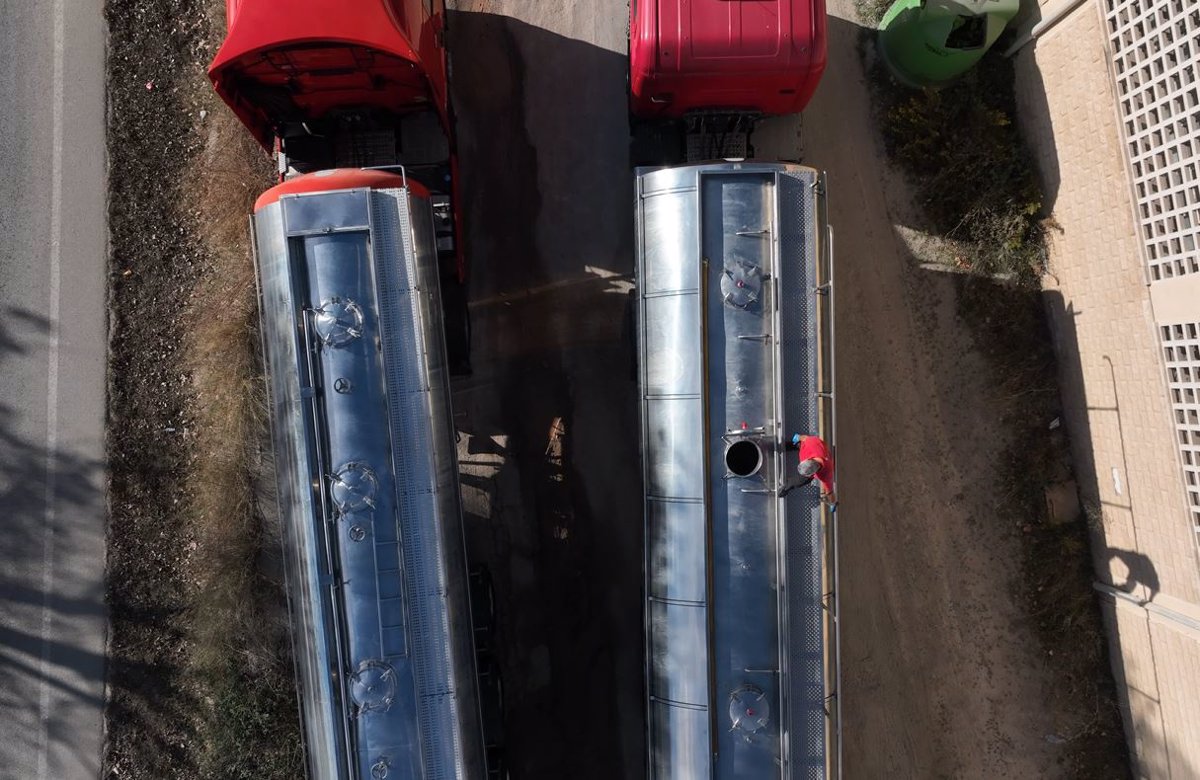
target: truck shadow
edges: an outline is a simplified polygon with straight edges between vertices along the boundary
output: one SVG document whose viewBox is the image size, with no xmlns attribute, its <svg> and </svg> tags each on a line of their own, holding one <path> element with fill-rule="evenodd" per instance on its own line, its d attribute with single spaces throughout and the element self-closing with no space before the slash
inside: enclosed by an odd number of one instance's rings
<svg viewBox="0 0 1200 780">
<path fill-rule="evenodd" d="M 626 106 L 624 52 L 613 52 L 499 15 L 459 12 L 449 18 L 465 244 L 469 262 L 474 376 L 454 382 L 454 405 L 460 431 L 470 435 L 463 461 L 469 464 L 463 479 L 469 557 L 489 567 L 496 594 L 497 627 L 493 643 L 504 679 L 506 748 L 513 777 L 637 778 L 645 773 L 641 589 L 641 485 L 638 461 L 636 388 L 629 378 L 629 342 L 621 327 L 633 258 L 632 179 Z"/>
</svg>

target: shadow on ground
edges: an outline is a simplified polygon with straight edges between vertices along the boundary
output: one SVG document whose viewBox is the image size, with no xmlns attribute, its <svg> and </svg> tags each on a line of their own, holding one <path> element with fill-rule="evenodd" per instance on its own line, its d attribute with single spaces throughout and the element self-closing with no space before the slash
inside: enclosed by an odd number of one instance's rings
<svg viewBox="0 0 1200 780">
<path fill-rule="evenodd" d="M 449 19 L 467 250 L 471 265 L 474 377 L 456 382 L 453 394 L 459 430 L 470 437 L 464 456 L 464 497 L 470 556 L 489 565 L 495 585 L 499 617 L 498 652 L 505 685 L 508 752 L 514 778 L 637 778 L 644 773 L 641 611 L 641 486 L 638 462 L 636 389 L 629 377 L 629 344 L 621 326 L 633 256 L 632 177 L 629 167 L 623 55 L 563 37 L 505 16 L 459 12 Z"/>
<path fill-rule="evenodd" d="M 63 730 L 77 719 L 63 715 L 77 710 L 99 713 L 103 706 L 104 655 L 71 640 L 73 636 L 99 637 L 92 632 L 105 615 L 102 591 L 82 592 L 72 589 L 71 568 L 85 563 L 94 569 L 102 552 L 81 541 L 93 533 L 98 519 L 92 514 L 103 505 L 104 464 L 79 454 L 78 442 L 58 441 L 53 451 L 47 449 L 46 411 L 20 410 L 6 403 L 0 405 L 0 496 L 7 515 L 0 555 L 0 702 L 6 711 L 8 724 L 4 755 L 11 759 L 38 756 L 45 738 L 49 757 L 72 752 L 74 734 Z M 5 313 L 5 326 L 0 332 L 0 369 L 27 376 L 29 371 L 13 367 L 13 360 L 44 360 L 52 323 L 39 313 L 11 306 Z M 35 399 L 45 388 L 25 387 L 21 394 Z M 80 756 L 78 765 L 93 765 L 95 756 Z M 79 561 L 80 550 L 89 560 Z"/>
</svg>

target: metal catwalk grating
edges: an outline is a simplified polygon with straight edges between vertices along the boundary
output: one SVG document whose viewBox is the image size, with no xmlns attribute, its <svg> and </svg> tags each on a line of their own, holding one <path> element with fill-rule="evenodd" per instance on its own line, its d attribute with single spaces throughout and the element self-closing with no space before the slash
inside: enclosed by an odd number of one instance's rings
<svg viewBox="0 0 1200 780">
<path fill-rule="evenodd" d="M 1184 475 L 1188 510 L 1191 518 L 1193 531 L 1200 532 L 1200 322 L 1160 326 L 1170 399 Z"/>
<path fill-rule="evenodd" d="M 449 687 L 449 622 L 445 602 L 445 573 L 442 566 L 437 522 L 436 476 L 429 419 L 430 399 L 422 368 L 426 365 L 419 315 L 420 302 L 412 232 L 406 208 L 397 208 L 396 201 L 408 198 L 406 191 L 378 191 L 372 197 L 376 255 L 375 260 L 382 331 L 390 335 L 383 348 L 396 479 L 396 501 L 411 640 L 425 775 L 429 780 L 455 777 L 460 750 L 456 743 L 454 691 Z M 402 246 L 402 256 L 395 256 L 391 247 Z"/>
<path fill-rule="evenodd" d="M 1124 139 L 1131 164 L 1138 220 L 1151 281 L 1200 272 L 1200 72 L 1200 10 L 1194 0 L 1102 0 Z"/>
<path fill-rule="evenodd" d="M 788 678 L 786 686 L 791 778 L 806 778 L 824 772 L 825 744 L 821 562 L 822 546 L 819 498 L 814 491 L 797 491 L 784 502 L 786 529 Z M 816 311 L 814 295 L 819 238 L 816 234 L 815 172 L 781 173 L 778 178 L 779 244 L 783 249 L 779 262 L 780 300 L 780 343 L 783 384 L 790 389 L 782 401 L 784 439 L 794 432 L 815 433 L 818 429 Z M 785 467 L 794 469 L 793 459 L 786 460 Z"/>
</svg>

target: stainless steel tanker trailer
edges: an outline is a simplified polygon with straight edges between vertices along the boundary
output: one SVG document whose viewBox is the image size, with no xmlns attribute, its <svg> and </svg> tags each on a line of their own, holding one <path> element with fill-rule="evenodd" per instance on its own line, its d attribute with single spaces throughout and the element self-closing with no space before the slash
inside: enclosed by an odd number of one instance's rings
<svg viewBox="0 0 1200 780">
<path fill-rule="evenodd" d="M 263 346 L 271 397 L 271 415 L 295 655 L 309 774 L 313 778 L 477 778 L 485 776 L 485 747 L 480 712 L 441 307 L 435 223 L 428 190 L 402 174 L 368 170 L 332 170 L 288 180 L 259 197 L 252 220 L 260 296 Z"/>
<path fill-rule="evenodd" d="M 649 777 L 653 780 L 839 777 L 835 516 L 813 488 L 787 489 L 796 478 L 796 455 L 784 446 L 794 432 L 819 435 L 834 445 L 832 234 L 826 220 L 823 174 L 803 166 L 765 162 L 721 162 L 636 171 L 637 289 L 635 298 L 645 499 L 645 634 Z"/>
</svg>

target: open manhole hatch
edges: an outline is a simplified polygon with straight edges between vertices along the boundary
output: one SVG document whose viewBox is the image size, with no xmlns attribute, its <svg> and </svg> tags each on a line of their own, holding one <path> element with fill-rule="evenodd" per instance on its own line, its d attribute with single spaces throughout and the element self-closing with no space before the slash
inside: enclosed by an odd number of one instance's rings
<svg viewBox="0 0 1200 780">
<path fill-rule="evenodd" d="M 764 460 L 764 455 L 762 449 L 757 442 L 745 439 L 732 442 L 728 445 L 725 452 L 725 461 L 728 472 L 741 478 L 755 475 L 761 470 Z"/>
</svg>

